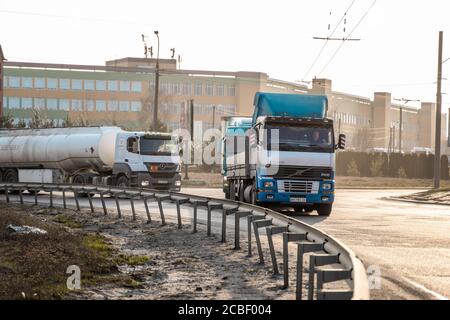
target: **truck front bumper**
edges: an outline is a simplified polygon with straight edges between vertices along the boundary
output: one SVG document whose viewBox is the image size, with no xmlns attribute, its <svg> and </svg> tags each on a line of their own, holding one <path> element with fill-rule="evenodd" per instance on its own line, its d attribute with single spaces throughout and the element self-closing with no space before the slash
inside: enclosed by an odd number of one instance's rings
<svg viewBox="0 0 450 320">
<path fill-rule="evenodd" d="M 268 203 L 286 205 L 305 205 L 305 206 L 317 204 L 330 204 L 334 202 L 335 196 L 333 192 L 327 193 L 309 194 L 297 193 L 293 193 L 263 192 L 259 192 L 257 196 L 257 201 L 263 203 Z"/>
<path fill-rule="evenodd" d="M 150 173 L 138 173 L 138 187 L 142 187 L 147 189 L 158 190 L 170 191 L 179 192 L 181 189 L 181 176 L 178 172 L 171 177 L 166 177 L 162 178 L 158 177 L 152 177 Z"/>
</svg>

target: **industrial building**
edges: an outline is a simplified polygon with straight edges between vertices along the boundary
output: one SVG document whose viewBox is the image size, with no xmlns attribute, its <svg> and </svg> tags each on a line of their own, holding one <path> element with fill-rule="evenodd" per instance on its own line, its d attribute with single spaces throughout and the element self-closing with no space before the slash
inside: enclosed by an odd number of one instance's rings
<svg viewBox="0 0 450 320">
<path fill-rule="evenodd" d="M 409 152 L 414 148 L 434 148 L 435 104 L 423 102 L 420 109 L 392 103 L 391 93 L 377 92 L 370 98 L 334 91 L 330 79 L 313 79 L 311 86 L 304 85 L 270 78 L 266 73 L 241 71 L 236 72 L 195 70 L 179 70 L 176 59 L 159 59 L 160 71 L 160 85 L 158 118 L 170 131 L 186 125 L 187 100 L 194 99 L 195 120 L 203 122 L 203 130 L 213 127 L 220 128 L 221 116 L 238 115 L 251 116 L 253 109 L 253 98 L 256 91 L 287 93 L 312 94 L 326 94 L 329 99 L 329 116 L 337 122 L 336 129 L 347 136 L 347 147 L 356 150 L 388 150 Z M 136 58 L 125 58 L 106 62 L 104 66 L 67 64 L 35 63 L 6 60 L 0 46 L 0 114 L 11 117 L 16 123 L 22 120 L 26 123 L 36 116 L 52 120 L 58 126 L 68 121 L 75 124 L 92 125 L 118 125 L 128 129 L 149 129 L 151 124 L 154 96 L 156 59 Z M 442 117 L 442 152 L 447 154 L 447 117 L 444 113 Z"/>
</svg>

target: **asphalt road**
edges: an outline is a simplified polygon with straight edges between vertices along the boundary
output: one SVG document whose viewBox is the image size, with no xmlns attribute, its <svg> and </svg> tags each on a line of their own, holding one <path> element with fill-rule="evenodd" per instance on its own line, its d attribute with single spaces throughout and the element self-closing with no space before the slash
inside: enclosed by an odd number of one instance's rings
<svg viewBox="0 0 450 320">
<path fill-rule="evenodd" d="M 390 196 L 418 192 L 418 190 L 338 190 L 332 215 L 328 218 L 320 217 L 315 214 L 299 216 L 297 218 L 324 231 L 340 240 L 354 251 L 361 259 L 366 267 L 373 266 L 378 267 L 381 272 L 381 289 L 371 289 L 371 297 L 375 299 L 443 299 L 450 296 L 450 210 L 449 206 L 426 205 L 385 200 L 381 199 Z M 221 189 L 184 189 L 183 192 L 189 193 L 223 197 Z"/>
<path fill-rule="evenodd" d="M 381 273 L 381 287 L 371 290 L 371 297 L 375 299 L 444 299 L 450 296 L 450 210 L 449 206 L 426 205 L 385 200 L 381 198 L 417 192 L 417 190 L 338 190 L 332 215 L 328 218 L 320 217 L 315 214 L 298 216 L 296 218 L 306 223 L 313 225 L 340 240 L 354 251 L 361 259 L 366 267 L 377 267 Z M 183 188 L 183 193 L 222 198 L 224 193 L 219 189 Z M 158 220 L 157 205 L 153 202 L 150 206 L 154 219 Z M 164 210 L 173 220 L 176 211 L 172 207 Z M 190 208 L 182 208 L 182 215 L 189 218 L 192 214 Z M 199 222 L 204 224 L 205 214 L 204 210 L 199 210 Z M 143 205 L 137 204 L 138 215 L 145 216 Z M 116 205 L 110 199 L 107 206 L 114 211 Z M 220 217 L 213 215 L 213 222 L 219 222 Z M 123 205 L 129 206 L 129 201 L 122 200 Z M 87 207 L 87 200 L 82 200 L 83 207 Z M 244 231 L 246 224 L 241 224 L 241 230 Z M 27 202 L 32 201 L 33 197 L 28 197 Z M 101 206 L 97 198 L 96 207 Z M 228 224 L 233 225 L 231 216 Z M 55 199 L 55 203 L 61 202 Z"/>
</svg>

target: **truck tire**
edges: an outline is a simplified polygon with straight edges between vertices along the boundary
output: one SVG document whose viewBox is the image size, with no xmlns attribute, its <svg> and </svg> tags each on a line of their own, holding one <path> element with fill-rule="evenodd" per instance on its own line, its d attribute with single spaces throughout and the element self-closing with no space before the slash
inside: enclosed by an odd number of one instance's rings
<svg viewBox="0 0 450 320">
<path fill-rule="evenodd" d="M 77 175 L 73 178 L 72 183 L 76 185 L 83 185 L 87 184 L 86 176 L 79 174 L 81 175 Z M 89 197 L 88 196 L 88 193 L 77 193 L 78 197 L 85 198 Z M 91 195 L 92 197 L 92 194 Z"/>
<path fill-rule="evenodd" d="M 116 181 L 116 186 L 121 187 L 127 187 L 129 186 L 129 182 L 128 178 L 124 175 L 120 175 Z"/>
<path fill-rule="evenodd" d="M 320 204 L 322 205 L 318 205 L 317 210 L 319 216 L 330 216 L 332 211 L 332 204 Z"/>
<path fill-rule="evenodd" d="M 8 183 L 17 183 L 19 182 L 18 173 L 15 169 L 9 169 L 5 171 L 3 179 L 3 182 Z M 11 194 L 19 194 L 19 191 L 10 191 Z"/>
<path fill-rule="evenodd" d="M 255 184 L 253 183 L 252 189 L 250 195 L 250 204 L 255 205 L 257 204 L 257 196 Z"/>
</svg>

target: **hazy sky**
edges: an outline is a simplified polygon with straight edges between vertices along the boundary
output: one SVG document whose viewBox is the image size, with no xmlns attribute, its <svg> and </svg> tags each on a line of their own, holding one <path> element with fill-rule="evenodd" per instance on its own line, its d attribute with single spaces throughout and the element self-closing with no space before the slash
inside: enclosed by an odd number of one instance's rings
<svg viewBox="0 0 450 320">
<path fill-rule="evenodd" d="M 85 64 L 104 64 L 105 60 L 128 56 L 143 56 L 142 32 L 150 36 L 150 44 L 156 47 L 153 31 L 159 29 L 161 41 L 161 58 L 170 57 L 170 48 L 175 47 L 177 53 L 182 55 L 182 68 L 233 71 L 245 70 L 267 72 L 270 77 L 291 81 L 302 80 L 315 59 L 324 43 L 311 37 L 329 35 L 328 24 L 332 31 L 353 0 L 285 0 L 269 1 L 229 0 L 225 1 L 207 0 L 173 0 L 169 1 L 135 0 L 121 1 L 107 0 L 0 0 L 0 41 L 7 59 L 12 60 Z M 336 90 L 372 97 L 374 91 L 390 91 L 394 97 L 434 101 L 436 92 L 438 31 L 444 31 L 444 58 L 450 58 L 450 0 L 378 0 L 366 17 L 356 29 L 352 37 L 361 38 L 361 42 L 346 42 L 327 68 L 321 72 L 341 42 L 329 42 L 321 57 L 306 79 L 317 76 L 331 78 Z M 347 15 L 347 36 L 375 0 L 356 0 Z M 444 108 L 450 107 L 450 81 L 444 81 Z M 444 67 L 444 76 L 450 80 L 450 60 Z M 336 37 L 344 37 L 343 23 L 335 33 Z"/>
</svg>

